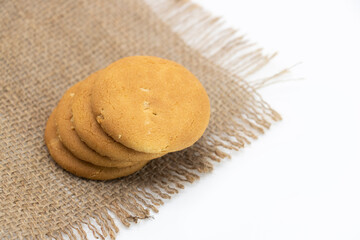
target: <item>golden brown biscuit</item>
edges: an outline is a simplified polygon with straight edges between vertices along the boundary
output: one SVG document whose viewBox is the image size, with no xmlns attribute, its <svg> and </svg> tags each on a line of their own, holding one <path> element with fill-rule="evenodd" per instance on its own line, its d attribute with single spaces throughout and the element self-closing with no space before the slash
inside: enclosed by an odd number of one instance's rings
<svg viewBox="0 0 360 240">
<path fill-rule="evenodd" d="M 80 91 L 83 85 L 83 81 L 82 81 L 69 88 L 60 101 L 59 101 L 55 118 L 57 133 L 62 143 L 73 155 L 82 160 L 99 166 L 108 167 L 125 167 L 130 166 L 134 164 L 134 162 L 122 161 L 116 161 L 104 156 L 102 156 L 93 150 L 88 147 L 79 137 L 76 133 L 74 129 L 73 124 L 71 121 L 72 116 L 71 107 L 73 100 L 74 96 Z M 91 78 L 95 76 L 93 75 L 88 77 Z"/>
<path fill-rule="evenodd" d="M 147 162 L 141 162 L 136 164 L 129 167 L 121 168 L 110 168 L 97 166 L 80 160 L 73 155 L 63 146 L 58 137 L 56 133 L 55 116 L 55 110 L 50 116 L 47 122 L 45 132 L 45 142 L 51 155 L 56 162 L 63 168 L 69 172 L 77 176 L 95 180 L 108 180 L 117 178 L 129 175 L 141 169 Z"/>
<path fill-rule="evenodd" d="M 92 113 L 90 100 L 91 96 L 91 88 L 96 75 L 92 75 L 81 83 L 81 90 L 79 90 L 73 98 L 72 110 L 73 122 L 77 135 L 91 148 L 98 153 L 104 156 L 106 156 L 114 160 L 119 160 L 132 162 L 145 161 L 161 157 L 167 153 L 160 153 L 154 154 L 139 152 L 126 147 L 115 141 L 105 133 L 97 122 L 95 117 Z"/>
<path fill-rule="evenodd" d="M 151 153 L 169 152 L 181 150 L 194 144 L 203 134 L 208 124 L 210 115 L 210 106 L 209 99 L 205 90 L 198 79 L 189 71 L 181 65 L 171 61 L 155 57 L 143 56 L 135 56 L 121 59 L 110 65 L 102 71 L 94 83 L 92 89 L 91 104 L 93 112 L 104 131 L 116 141 L 137 151 Z"/>
</svg>

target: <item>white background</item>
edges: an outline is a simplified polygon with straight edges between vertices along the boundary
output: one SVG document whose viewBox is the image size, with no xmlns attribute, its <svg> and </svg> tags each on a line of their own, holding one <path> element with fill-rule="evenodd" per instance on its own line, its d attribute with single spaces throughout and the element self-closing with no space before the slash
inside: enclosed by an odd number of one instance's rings
<svg viewBox="0 0 360 240">
<path fill-rule="evenodd" d="M 270 73 L 302 61 L 287 78 L 304 78 L 299 81 L 292 81 L 268 87 L 259 91 L 265 100 L 283 116 L 283 121 L 276 124 L 256 141 L 239 152 L 232 153 L 232 158 L 216 165 L 213 173 L 204 176 L 165 204 L 153 218 L 139 223 L 128 229 L 122 227 L 117 239 L 131 240 L 136 239 L 162 240 L 175 239 L 243 239 L 272 239 L 276 240 L 311 239 L 360 239 L 360 58 L 360 1 L 317 1 L 311 0 L 293 1 L 277 0 L 273 1 L 197 0 L 196 2 L 216 15 L 223 16 L 230 26 L 238 29 L 269 52 L 278 51 L 279 55 L 268 68 Z"/>
</svg>

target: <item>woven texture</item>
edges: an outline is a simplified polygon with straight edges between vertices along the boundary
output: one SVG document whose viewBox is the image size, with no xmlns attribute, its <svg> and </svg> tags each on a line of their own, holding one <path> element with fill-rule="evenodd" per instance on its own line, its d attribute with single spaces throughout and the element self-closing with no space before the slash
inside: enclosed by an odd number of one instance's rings
<svg viewBox="0 0 360 240">
<path fill-rule="evenodd" d="M 252 87 L 243 79 L 254 73 L 269 61 L 272 56 L 264 56 L 258 48 L 241 37 L 237 37 L 234 31 L 223 27 L 221 21 L 210 16 L 200 8 L 188 2 L 165 0 L 159 1 L 127 0 L 39 1 L 12 0 L 14 1 L 0 1 L 0 193 L 0 239 L 61 238 L 66 235 L 71 239 L 87 238 L 84 228 L 89 228 L 94 236 L 115 238 L 118 228 L 113 220 L 114 215 L 126 226 L 150 216 L 151 211 L 157 212 L 157 207 L 187 184 L 198 178 L 200 174 L 211 171 L 213 161 L 219 161 L 228 155 L 224 149 L 238 150 L 269 128 L 272 122 L 279 120 L 280 116 L 265 103 Z M 74 176 L 64 171 L 51 159 L 45 146 L 43 137 L 46 120 L 66 89 L 96 71 L 123 57 L 132 55 L 153 55 L 173 60 L 182 64 L 198 77 L 208 92 L 211 102 L 212 113 L 209 126 L 203 137 L 193 146 L 183 151 L 169 154 L 153 161 L 139 172 L 125 178 L 104 182 L 85 180 Z"/>
</svg>

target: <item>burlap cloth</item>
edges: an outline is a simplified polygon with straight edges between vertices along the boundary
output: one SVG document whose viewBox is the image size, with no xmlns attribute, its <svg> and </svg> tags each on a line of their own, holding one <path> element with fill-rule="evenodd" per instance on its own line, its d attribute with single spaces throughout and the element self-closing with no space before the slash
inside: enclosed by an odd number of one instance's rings
<svg viewBox="0 0 360 240">
<path fill-rule="evenodd" d="M 129 0 L 35 1 L 14 0 L 0 2 L 0 174 L 0 239 L 20 239 L 61 238 L 66 235 L 71 239 L 87 237 L 83 228 L 90 228 L 94 236 L 115 238 L 118 228 L 113 220 L 114 214 L 126 227 L 132 222 L 149 217 L 152 211 L 157 212 L 157 207 L 187 184 L 213 168 L 211 163 L 227 156 L 223 149 L 240 149 L 270 126 L 271 122 L 279 120 L 280 116 L 265 103 L 250 84 L 243 80 L 268 62 L 271 56 L 264 56 L 261 51 L 241 37 L 237 37 L 233 30 L 225 28 L 219 19 L 214 18 L 195 5 L 185 1 L 163 0 L 159 1 Z M 130 55 L 152 55 L 167 58 L 183 64 L 200 79 L 210 96 L 212 111 L 209 127 L 200 141 L 190 148 L 153 161 L 138 173 L 125 178 L 104 182 L 84 180 L 62 170 L 50 157 L 43 139 L 45 123 L 49 115 L 67 88 L 118 59 Z"/>
</svg>

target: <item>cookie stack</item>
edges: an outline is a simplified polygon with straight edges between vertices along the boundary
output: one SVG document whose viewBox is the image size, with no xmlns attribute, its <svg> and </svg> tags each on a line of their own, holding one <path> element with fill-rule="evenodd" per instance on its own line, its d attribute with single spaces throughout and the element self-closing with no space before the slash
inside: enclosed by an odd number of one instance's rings
<svg viewBox="0 0 360 240">
<path fill-rule="evenodd" d="M 210 115 L 210 102 L 205 90 L 196 77 L 185 68 L 175 62 L 156 57 L 144 56 L 134 56 L 118 60 L 104 69 L 97 72 L 68 89 L 49 118 L 45 130 L 45 142 L 53 159 L 62 167 L 75 175 L 89 179 L 102 180 L 107 180 L 129 175 L 141 169 L 151 160 L 162 156 L 168 153 L 184 149 L 194 144 L 203 134 L 208 124 Z"/>
</svg>

